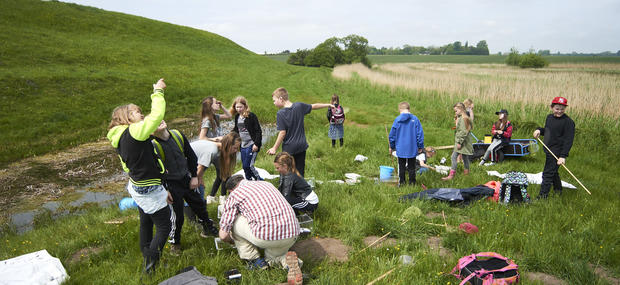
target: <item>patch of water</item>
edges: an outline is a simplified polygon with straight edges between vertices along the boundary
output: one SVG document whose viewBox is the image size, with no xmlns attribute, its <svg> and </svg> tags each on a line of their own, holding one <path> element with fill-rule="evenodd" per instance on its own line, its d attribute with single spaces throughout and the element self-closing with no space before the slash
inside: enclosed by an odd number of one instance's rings
<svg viewBox="0 0 620 285">
<path fill-rule="evenodd" d="M 69 203 L 69 205 L 74 207 L 78 207 L 82 206 L 87 203 L 96 203 L 101 206 L 105 206 L 110 205 L 115 203 L 116 195 L 112 195 L 107 193 L 99 192 L 91 192 L 84 190 L 78 190 L 77 193 L 83 193 L 83 195 L 78 199 Z"/>
<path fill-rule="evenodd" d="M 17 233 L 23 233 L 32 230 L 34 227 L 34 217 L 36 216 L 37 212 L 36 210 L 31 210 L 33 211 L 29 211 L 15 214 L 11 215 L 10 221 L 11 220 L 11 225 L 15 226 Z"/>
<path fill-rule="evenodd" d="M 43 208 L 48 210 L 52 212 L 55 212 L 60 207 L 60 203 L 55 201 L 49 201 L 51 202 L 47 202 L 41 206 L 43 207 Z"/>
<path fill-rule="evenodd" d="M 79 210 L 71 212 L 68 210 L 61 210 L 61 203 L 56 201 L 51 201 L 43 204 L 39 210 L 34 210 L 17 213 L 10 216 L 10 223 L 19 235 L 34 229 L 34 221 L 37 216 L 43 214 L 47 211 L 51 212 L 51 217 L 54 219 L 71 214 L 78 215 L 86 212 L 82 210 Z M 70 206 L 75 207 L 80 207 L 88 203 L 95 203 L 101 207 L 115 205 L 120 201 L 124 193 L 120 194 L 111 194 L 100 192 L 93 192 L 85 190 L 77 190 L 76 193 L 82 193 L 82 195 L 76 200 L 69 203 Z"/>
</svg>

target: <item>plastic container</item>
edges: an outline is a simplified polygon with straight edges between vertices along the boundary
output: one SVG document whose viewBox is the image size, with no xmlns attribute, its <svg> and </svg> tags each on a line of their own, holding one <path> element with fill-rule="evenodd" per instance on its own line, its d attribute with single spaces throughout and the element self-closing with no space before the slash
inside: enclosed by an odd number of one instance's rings
<svg viewBox="0 0 620 285">
<path fill-rule="evenodd" d="M 484 139 L 484 143 L 487 144 L 491 144 L 492 142 L 492 135 L 488 134 L 485 134 Z"/>
<path fill-rule="evenodd" d="M 393 167 L 385 166 L 380 166 L 380 180 L 390 180 L 392 176 L 394 169 Z"/>
<path fill-rule="evenodd" d="M 225 205 L 222 204 L 218 205 L 217 210 L 217 218 L 220 219 L 222 214 L 223 214 L 224 210 L 224 206 Z"/>
<path fill-rule="evenodd" d="M 305 228 L 311 230 L 312 230 L 313 226 L 313 220 L 310 216 L 306 214 L 302 214 L 302 215 L 297 216 L 298 221 L 300 226 L 300 228 Z"/>
<path fill-rule="evenodd" d="M 412 264 L 413 260 L 412 256 L 406 255 L 402 255 L 399 257 L 399 261 L 404 265 L 408 265 Z"/>
<path fill-rule="evenodd" d="M 223 242 L 219 237 L 215 237 L 217 238 L 214 238 L 215 249 L 219 251 L 225 249 L 229 249 L 236 248 L 234 245 L 226 242 Z"/>
</svg>

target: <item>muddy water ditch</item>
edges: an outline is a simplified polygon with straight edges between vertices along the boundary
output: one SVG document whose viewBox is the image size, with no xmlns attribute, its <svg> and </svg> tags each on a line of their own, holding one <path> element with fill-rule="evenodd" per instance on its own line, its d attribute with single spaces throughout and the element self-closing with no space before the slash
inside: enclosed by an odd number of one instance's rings
<svg viewBox="0 0 620 285">
<path fill-rule="evenodd" d="M 116 205 L 122 197 L 128 196 L 125 189 L 127 177 L 122 171 L 117 155 L 107 140 L 103 139 L 97 142 L 89 143 L 56 153 L 29 158 L 9 164 L 7 168 L 0 170 L 0 207 L 5 210 L 0 212 L 0 233 L 9 230 L 22 233 L 33 229 L 38 215 L 49 215 L 54 218 L 70 214 L 81 214 L 87 207 Z M 197 126 L 192 123 L 194 119 L 177 119 L 168 124 L 173 128 L 178 128 L 192 140 L 196 139 L 197 132 L 193 130 Z M 264 125 L 263 130 L 263 144 L 269 141 L 277 131 L 274 125 Z M 231 121 L 225 121 L 223 127 L 225 133 L 234 127 Z"/>
</svg>

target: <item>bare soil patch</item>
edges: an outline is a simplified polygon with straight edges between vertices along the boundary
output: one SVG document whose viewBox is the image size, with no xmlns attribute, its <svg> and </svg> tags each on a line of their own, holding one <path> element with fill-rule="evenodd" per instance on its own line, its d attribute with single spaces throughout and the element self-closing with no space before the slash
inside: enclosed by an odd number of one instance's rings
<svg viewBox="0 0 620 285">
<path fill-rule="evenodd" d="M 620 285 L 620 279 L 618 278 L 613 277 L 613 276 L 610 271 L 603 267 L 599 265 L 589 264 L 589 266 L 599 278 L 606 280 L 610 283 L 614 285 Z"/>
<path fill-rule="evenodd" d="M 428 245 L 430 249 L 438 251 L 439 256 L 445 258 L 449 258 L 453 257 L 453 256 L 452 252 L 448 249 L 442 247 L 442 239 L 441 237 L 433 236 L 434 237 L 429 237 L 427 240 L 427 245 Z"/>
<path fill-rule="evenodd" d="M 384 246 L 392 246 L 397 244 L 397 240 L 393 238 L 386 238 L 380 241 L 376 242 L 376 241 L 381 237 L 376 236 L 372 235 L 374 236 L 369 236 L 363 239 L 363 241 L 366 246 L 370 246 L 372 243 L 377 242 L 373 245 L 372 246 L 372 248 L 376 248 Z"/>
<path fill-rule="evenodd" d="M 547 285 L 566 285 L 567 283 L 560 279 L 554 276 L 545 273 L 539 272 L 528 272 L 524 274 L 528 279 L 536 281 L 539 281 Z"/>
<path fill-rule="evenodd" d="M 87 259 L 92 255 L 94 255 L 98 254 L 103 251 L 103 248 L 99 247 L 88 247 L 79 250 L 72 255 L 72 256 L 67 259 L 67 264 L 73 264 L 81 262 L 83 260 Z"/>
<path fill-rule="evenodd" d="M 342 243 L 340 240 L 332 238 L 311 238 L 297 242 L 290 250 L 295 251 L 302 260 L 308 260 L 319 261 L 325 258 L 327 258 L 332 261 L 344 262 L 348 260 L 348 253 L 351 249 L 350 247 Z"/>
</svg>

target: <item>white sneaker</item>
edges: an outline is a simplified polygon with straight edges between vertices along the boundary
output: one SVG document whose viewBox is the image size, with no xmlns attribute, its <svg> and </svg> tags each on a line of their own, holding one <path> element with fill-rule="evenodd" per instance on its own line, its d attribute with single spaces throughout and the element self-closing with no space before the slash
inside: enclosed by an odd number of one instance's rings
<svg viewBox="0 0 620 285">
<path fill-rule="evenodd" d="M 485 162 L 485 160 L 481 159 L 480 163 L 479 161 L 479 166 L 482 166 Z"/>
<path fill-rule="evenodd" d="M 219 202 L 220 204 L 224 204 L 226 200 L 226 196 L 219 196 Z"/>
<path fill-rule="evenodd" d="M 206 200 L 207 204 L 210 204 L 215 203 L 215 197 L 213 196 L 208 195 Z"/>
</svg>

